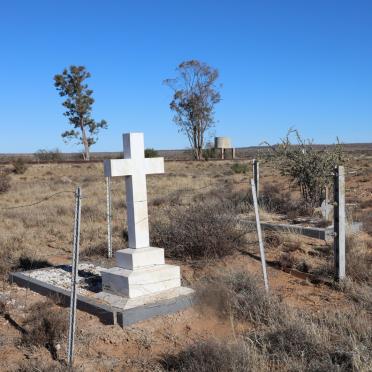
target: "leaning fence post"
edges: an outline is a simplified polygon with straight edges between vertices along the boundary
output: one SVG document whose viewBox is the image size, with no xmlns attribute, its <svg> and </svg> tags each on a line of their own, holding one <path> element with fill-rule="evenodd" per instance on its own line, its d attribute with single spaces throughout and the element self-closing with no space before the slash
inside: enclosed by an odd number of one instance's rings
<svg viewBox="0 0 372 372">
<path fill-rule="evenodd" d="M 106 184 L 107 204 L 107 232 L 108 254 L 108 258 L 112 258 L 112 210 L 111 189 L 111 177 L 106 177 Z"/>
<path fill-rule="evenodd" d="M 260 254 L 262 267 L 264 282 L 266 292 L 267 291 L 269 290 L 266 266 L 266 262 L 264 248 L 263 242 L 262 235 L 260 220 L 258 208 L 257 196 L 256 191 L 254 179 L 251 179 L 251 183 L 253 200 L 255 213 L 256 221 L 257 232 L 259 243 Z"/>
<path fill-rule="evenodd" d="M 75 193 L 75 219 L 74 226 L 73 249 L 72 263 L 71 282 L 70 312 L 69 321 L 68 346 L 67 354 L 68 352 L 68 364 L 71 368 L 73 364 L 74 344 L 75 333 L 76 323 L 76 313 L 77 293 L 76 288 L 78 276 L 79 255 L 80 233 L 81 207 L 81 190 L 78 186 Z"/>
<path fill-rule="evenodd" d="M 341 280 L 345 278 L 346 272 L 345 242 L 346 240 L 346 224 L 345 201 L 345 172 L 343 166 L 336 166 L 334 176 L 334 257 L 335 275 L 337 280 Z"/>
<path fill-rule="evenodd" d="M 259 198 L 259 162 L 255 159 L 253 159 L 253 176 L 256 192 L 257 198 Z"/>
</svg>

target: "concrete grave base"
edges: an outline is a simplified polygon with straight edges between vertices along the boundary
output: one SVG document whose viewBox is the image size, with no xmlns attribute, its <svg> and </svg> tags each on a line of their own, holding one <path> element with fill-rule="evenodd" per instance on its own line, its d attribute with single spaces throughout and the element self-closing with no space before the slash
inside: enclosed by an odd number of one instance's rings
<svg viewBox="0 0 372 372">
<path fill-rule="evenodd" d="M 194 292 L 191 288 L 182 287 L 174 288 L 151 294 L 134 298 L 120 296 L 102 291 L 102 280 L 99 274 L 101 268 L 97 268 L 92 265 L 87 265 L 94 270 L 94 287 L 91 291 L 85 283 L 92 278 L 82 263 L 79 267 L 79 278 L 77 304 L 77 308 L 98 317 L 103 324 L 117 324 L 122 327 L 157 316 L 173 313 L 186 308 L 192 306 Z M 62 265 L 64 266 L 51 267 L 24 272 L 11 273 L 9 277 L 10 281 L 20 286 L 27 288 L 40 294 L 58 299 L 58 302 L 65 306 L 69 306 L 70 302 L 70 293 L 69 288 L 66 284 L 70 278 L 71 266 Z"/>
</svg>

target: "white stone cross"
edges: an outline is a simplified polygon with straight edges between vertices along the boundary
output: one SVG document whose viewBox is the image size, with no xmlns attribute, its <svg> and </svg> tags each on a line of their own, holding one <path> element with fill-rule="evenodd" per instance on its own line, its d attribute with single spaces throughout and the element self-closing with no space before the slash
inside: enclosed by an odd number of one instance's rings
<svg viewBox="0 0 372 372">
<path fill-rule="evenodd" d="M 148 213 L 147 198 L 146 175 L 153 174 L 164 173 L 164 158 L 144 158 L 144 136 L 142 132 L 123 133 L 124 159 L 104 160 L 104 173 L 106 177 L 125 176 L 127 208 L 128 232 L 128 244 L 129 248 L 140 248 L 149 247 L 149 234 Z"/>
</svg>

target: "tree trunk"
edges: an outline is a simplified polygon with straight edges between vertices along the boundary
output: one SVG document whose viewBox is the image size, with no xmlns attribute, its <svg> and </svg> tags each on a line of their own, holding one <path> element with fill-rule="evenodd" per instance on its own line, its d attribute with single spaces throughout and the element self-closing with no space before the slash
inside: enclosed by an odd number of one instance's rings
<svg viewBox="0 0 372 372">
<path fill-rule="evenodd" d="M 82 134 L 82 140 L 84 148 L 84 152 L 83 154 L 84 160 L 89 161 L 90 159 L 89 144 L 87 139 L 85 130 L 82 122 L 81 126 Z"/>
<path fill-rule="evenodd" d="M 193 146 L 194 156 L 196 160 L 200 160 L 199 157 L 198 149 L 197 134 L 197 129 L 196 124 L 193 128 Z"/>
</svg>

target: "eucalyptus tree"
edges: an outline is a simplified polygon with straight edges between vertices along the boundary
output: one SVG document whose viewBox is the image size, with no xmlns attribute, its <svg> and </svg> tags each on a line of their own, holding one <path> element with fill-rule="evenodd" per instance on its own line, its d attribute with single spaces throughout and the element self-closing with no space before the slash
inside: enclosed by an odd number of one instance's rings
<svg viewBox="0 0 372 372">
<path fill-rule="evenodd" d="M 181 63 L 176 69 L 178 77 L 164 80 L 164 84 L 170 87 L 174 92 L 170 107 L 175 114 L 173 120 L 181 132 L 187 136 L 190 145 L 194 152 L 194 157 L 198 160 L 202 159 L 206 133 L 215 125 L 214 113 L 214 108 L 221 98 L 219 91 L 220 86 L 216 82 L 219 76 L 218 70 L 204 63 L 197 60 L 189 60 Z"/>
<path fill-rule="evenodd" d="M 54 84 L 61 97 L 66 97 L 62 104 L 67 109 L 64 113 L 73 129 L 65 131 L 62 135 L 65 141 L 76 140 L 78 144 L 82 144 L 84 148 L 83 155 L 85 160 L 90 160 L 90 147 L 97 142 L 99 130 L 107 128 L 107 122 L 104 120 L 97 122 L 91 117 L 93 103 L 96 101 L 92 98 L 93 90 L 89 89 L 86 80 L 92 76 L 84 66 L 71 66 L 67 68 L 62 73 L 54 76 Z"/>
</svg>

